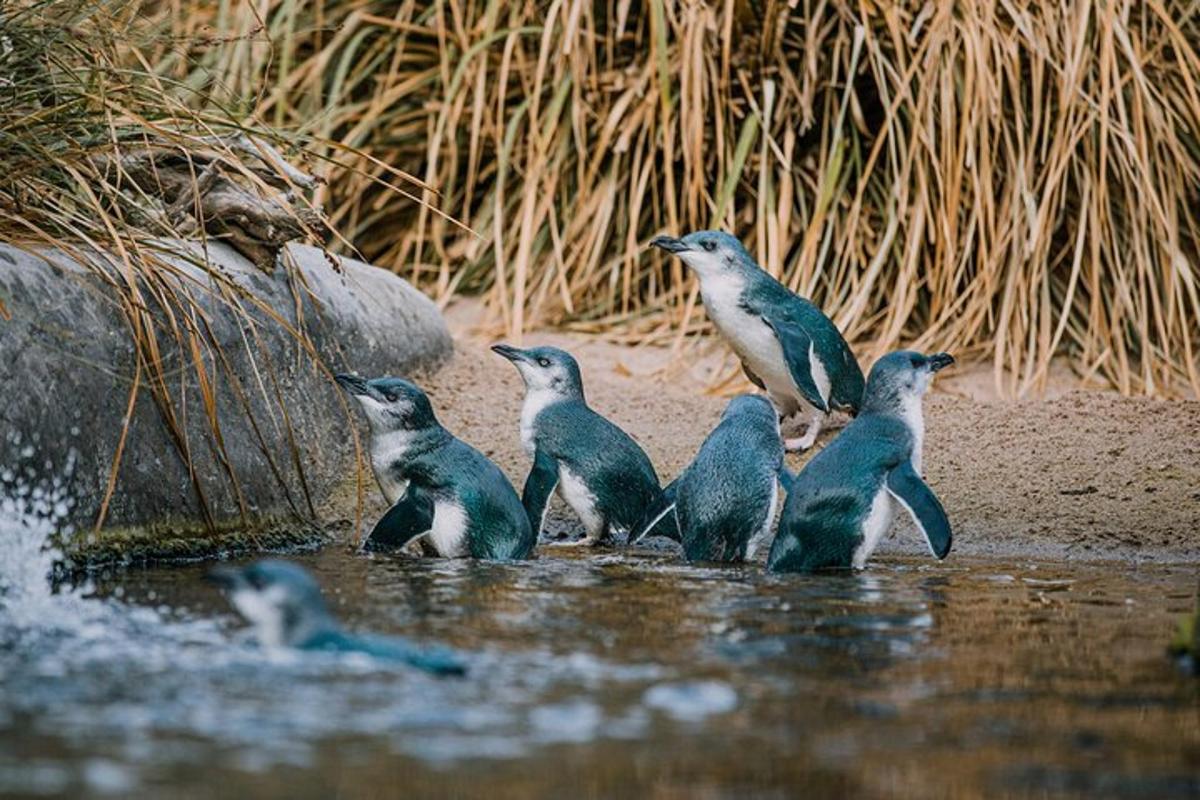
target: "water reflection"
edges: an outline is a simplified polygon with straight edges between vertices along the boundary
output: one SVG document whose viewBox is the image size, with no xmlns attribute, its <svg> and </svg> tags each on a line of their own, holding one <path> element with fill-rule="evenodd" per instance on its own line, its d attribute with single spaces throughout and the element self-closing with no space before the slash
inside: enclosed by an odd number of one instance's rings
<svg viewBox="0 0 1200 800">
<path fill-rule="evenodd" d="M 484 782 L 495 796 L 586 794 L 809 793 L 825 794 L 1051 792 L 1184 786 L 1200 760 L 1200 688 L 1176 674 L 1161 653 L 1175 613 L 1189 602 L 1192 570 L 1163 567 L 1128 572 L 1076 565 L 892 562 L 860 574 L 772 577 L 755 566 L 690 567 L 666 557 L 556 551 L 521 566 L 359 556 L 337 547 L 298 559 L 313 571 L 346 626 L 439 641 L 473 654 L 470 680 L 446 681 L 356 656 L 264 653 L 245 638 L 223 601 L 201 580 L 202 566 L 113 573 L 88 586 L 51 595 L 32 585 L 15 588 L 18 575 L 45 569 L 45 554 L 28 548 L 5 545 L 0 612 L 0 794 L 121 794 L 208 784 L 236 794 L 268 787 L 281 794 L 359 793 L 363 786 L 391 786 L 401 774 L 412 793 L 469 792 Z M 1107 777 L 1088 784 L 1079 777 L 1102 763 Z"/>
</svg>

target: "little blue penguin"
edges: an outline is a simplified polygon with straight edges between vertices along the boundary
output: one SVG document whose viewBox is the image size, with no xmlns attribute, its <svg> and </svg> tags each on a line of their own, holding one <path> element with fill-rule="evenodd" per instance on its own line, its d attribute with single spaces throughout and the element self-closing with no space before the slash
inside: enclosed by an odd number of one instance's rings
<svg viewBox="0 0 1200 800">
<path fill-rule="evenodd" d="M 923 533 L 934 556 L 943 560 L 952 546 L 951 527 L 940 502 L 921 477 L 924 428 L 922 398 L 936 372 L 953 363 L 954 358 L 945 352 L 927 356 L 913 351 L 899 351 L 883 356 L 871 370 L 860 414 L 827 447 L 811 459 L 791 484 L 767 567 L 776 572 L 810 571 L 825 568 L 862 568 L 891 524 L 896 502 L 905 508 Z"/>
<path fill-rule="evenodd" d="M 491 349 L 516 365 L 527 388 L 520 420 L 521 443 L 534 461 L 523 490 L 523 502 L 535 532 L 540 533 L 551 496 L 556 490 L 583 522 L 586 537 L 572 544 L 593 545 L 604 540 L 613 529 L 629 532 L 661 494 L 659 481 L 649 458 L 628 434 L 586 405 L 579 365 L 569 353 L 549 346 L 523 350 L 499 343 Z"/>
<path fill-rule="evenodd" d="M 406 380 L 390 377 L 369 380 L 346 374 L 335 376 L 340 384 L 359 401 L 371 426 L 370 452 L 373 469 L 392 507 L 376 525 L 365 541 L 398 547 L 425 535 L 441 557 L 470 557 L 488 559 L 522 559 L 530 557 L 536 542 L 522 504 L 510 482 L 495 464 L 440 425 L 424 392 Z"/>
<path fill-rule="evenodd" d="M 652 507 L 630 540 L 632 545 L 665 516 L 674 515 L 685 558 L 689 561 L 735 562 L 752 558 L 768 535 L 775 518 L 780 484 L 788 485 L 791 476 L 786 469 L 777 413 L 768 399 L 760 395 L 742 395 L 733 399 L 727 406 L 717 427 L 709 434 L 692 463 L 664 490 L 662 499 Z M 669 535 L 677 531 L 660 527 L 660 532 Z"/>
<path fill-rule="evenodd" d="M 264 647 L 366 654 L 381 660 L 401 662 L 438 675 L 464 675 L 467 667 L 459 656 L 444 647 L 421 647 L 402 638 L 373 635 L 354 635 L 344 632 L 330 613 L 316 581 L 301 566 L 282 560 L 267 559 L 242 566 L 219 566 L 209 573 L 210 579 L 227 590 L 232 604 L 254 627 L 256 638 Z"/>
<path fill-rule="evenodd" d="M 725 232 L 700 230 L 680 239 L 658 235 L 650 244 L 678 257 L 699 277 L 701 298 L 710 318 L 741 360 L 746 377 L 768 393 L 782 417 L 789 417 L 810 406 L 815 412 L 804 435 L 784 442 L 788 450 L 805 450 L 813 445 L 829 412 L 835 409 L 857 414 L 861 403 L 864 385 L 863 374 L 849 347 L 834 323 L 812 303 L 792 292 L 759 267 L 738 239 Z"/>
</svg>

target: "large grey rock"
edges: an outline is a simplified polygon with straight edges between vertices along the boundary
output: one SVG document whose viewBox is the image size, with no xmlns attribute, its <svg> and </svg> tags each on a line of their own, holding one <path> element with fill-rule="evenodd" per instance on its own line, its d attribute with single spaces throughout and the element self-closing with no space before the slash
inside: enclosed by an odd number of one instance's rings
<svg viewBox="0 0 1200 800">
<path fill-rule="evenodd" d="M 67 479 L 74 502 L 67 521 L 82 531 L 95 526 L 122 436 L 134 381 L 138 382 L 105 527 L 158 531 L 164 536 L 218 529 L 255 531 L 289 520 L 314 521 L 314 510 L 353 469 L 353 413 L 328 373 L 353 369 L 365 374 L 405 374 L 434 366 L 451 353 L 451 338 L 435 305 L 398 276 L 351 259 L 333 259 L 316 248 L 291 244 L 284 262 L 296 266 L 268 275 L 223 244 L 208 244 L 208 259 L 225 278 L 218 280 L 198 265 L 204 252 L 197 243 L 165 243 L 161 271 L 164 284 L 194 299 L 195 305 L 164 301 L 156 288 L 139 280 L 134 312 L 119 302 L 127 274 L 117 260 L 96 255 L 87 268 L 59 250 L 31 252 L 0 244 L 0 298 L 12 316 L 0 322 L 0 491 L 13 494 Z M 131 330 L 151 322 L 158 345 L 157 359 L 143 347 L 141 365 Z M 320 360 L 311 359 L 288 327 L 306 334 Z M 149 387 L 164 389 L 170 402 L 159 403 Z"/>
</svg>

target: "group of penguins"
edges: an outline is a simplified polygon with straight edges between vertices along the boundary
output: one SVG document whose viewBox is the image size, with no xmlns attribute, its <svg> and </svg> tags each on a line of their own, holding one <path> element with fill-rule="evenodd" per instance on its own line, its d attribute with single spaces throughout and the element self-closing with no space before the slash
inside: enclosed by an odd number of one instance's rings
<svg viewBox="0 0 1200 800">
<path fill-rule="evenodd" d="M 748 378 L 767 393 L 735 396 L 689 466 L 663 489 L 648 456 L 628 434 L 587 405 L 579 365 L 569 353 L 551 346 L 522 349 L 500 344 L 491 349 L 517 367 L 526 389 L 520 420 L 520 440 L 533 462 L 520 496 L 496 464 L 440 425 L 427 395 L 407 379 L 337 375 L 338 383 L 359 402 L 370 425 L 370 463 L 390 507 L 364 541 L 373 549 L 398 548 L 419 539 L 438 556 L 504 560 L 531 558 L 543 527 L 551 496 L 556 492 L 581 520 L 586 535 L 575 544 L 594 545 L 620 530 L 631 545 L 650 535 L 677 540 L 688 562 L 738 562 L 751 558 L 770 537 L 781 486 L 786 498 L 766 564 L 771 572 L 798 572 L 863 567 L 891 523 L 897 503 L 909 513 L 938 560 L 949 554 L 953 535 L 942 505 L 921 476 L 924 425 L 921 400 L 936 372 L 953 363 L 951 355 L 897 351 L 878 359 L 867 380 L 837 327 L 821 310 L 768 275 L 733 235 L 703 230 L 680 238 L 657 236 L 650 244 L 677 257 L 696 274 L 706 312 L 740 359 Z M 260 636 L 288 643 L 316 641 L 323 650 L 345 639 L 326 614 L 275 613 L 263 597 L 323 610 L 317 585 L 301 569 L 284 562 L 270 561 L 217 573 L 243 614 L 260 624 Z M 811 448 L 829 413 L 846 412 L 854 419 L 794 477 L 784 463 L 784 451 Z M 437 673 L 458 670 L 452 655 L 413 650 L 406 660 Z M 779 421 L 808 411 L 812 417 L 803 436 L 784 439 Z"/>
<path fill-rule="evenodd" d="M 568 352 L 552 347 L 519 348 L 498 344 L 491 349 L 514 364 L 526 385 L 519 436 L 533 462 L 520 498 L 496 464 L 440 426 L 426 393 L 407 380 L 338 375 L 338 382 L 359 401 L 369 423 L 372 468 L 391 506 L 366 539 L 374 547 L 401 547 L 422 536 L 439 556 L 513 560 L 530 557 L 541 533 L 551 497 L 556 491 L 581 521 L 586 535 L 574 544 L 595 545 L 620 530 L 630 545 L 652 534 L 676 539 L 689 562 L 736 562 L 750 559 L 770 537 L 781 485 L 788 495 L 767 563 L 771 571 L 811 571 L 826 568 L 862 567 L 888 528 L 897 502 L 911 514 L 938 558 L 946 557 L 952 534 L 940 502 L 920 477 L 923 427 L 921 401 L 934 373 L 953 362 L 949 355 L 894 352 L 877 361 L 868 381 L 835 324 L 814 305 L 790 291 L 760 268 L 738 240 L 723 232 L 703 231 L 678 239 L 660 235 L 651 244 L 679 257 L 699 278 L 701 295 L 708 314 L 740 358 L 749 378 L 768 393 L 734 397 L 691 464 L 664 490 L 649 458 L 629 435 L 587 405 L 579 364 Z M 835 409 L 849 413 L 855 419 L 794 478 L 784 464 L 784 450 L 811 447 L 827 415 Z M 808 409 L 813 416 L 802 438 L 783 439 L 779 421 Z"/>
</svg>

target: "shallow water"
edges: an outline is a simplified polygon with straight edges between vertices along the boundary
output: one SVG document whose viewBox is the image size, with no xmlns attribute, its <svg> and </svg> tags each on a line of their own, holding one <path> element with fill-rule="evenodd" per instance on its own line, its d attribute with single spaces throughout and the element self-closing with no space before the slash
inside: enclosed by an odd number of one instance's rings
<svg viewBox="0 0 1200 800">
<path fill-rule="evenodd" d="M 28 545 L 0 569 L 0 796 L 229 796 L 620 796 L 938 796 L 1051 795 L 1154 797 L 1200 793 L 1200 683 L 1177 672 L 1163 652 L 1176 617 L 1191 608 L 1196 568 L 882 559 L 861 575 L 772 577 L 756 567 L 709 568 L 681 565 L 668 556 L 554 551 L 529 564 L 505 565 L 354 555 L 339 547 L 295 559 L 312 568 L 347 627 L 446 642 L 471 654 L 470 678 L 441 680 L 357 657 L 263 653 L 250 641 L 220 595 L 202 579 L 205 565 L 114 572 L 50 596 L 38 581 L 13 577 L 14 562 L 32 558 Z"/>
</svg>

